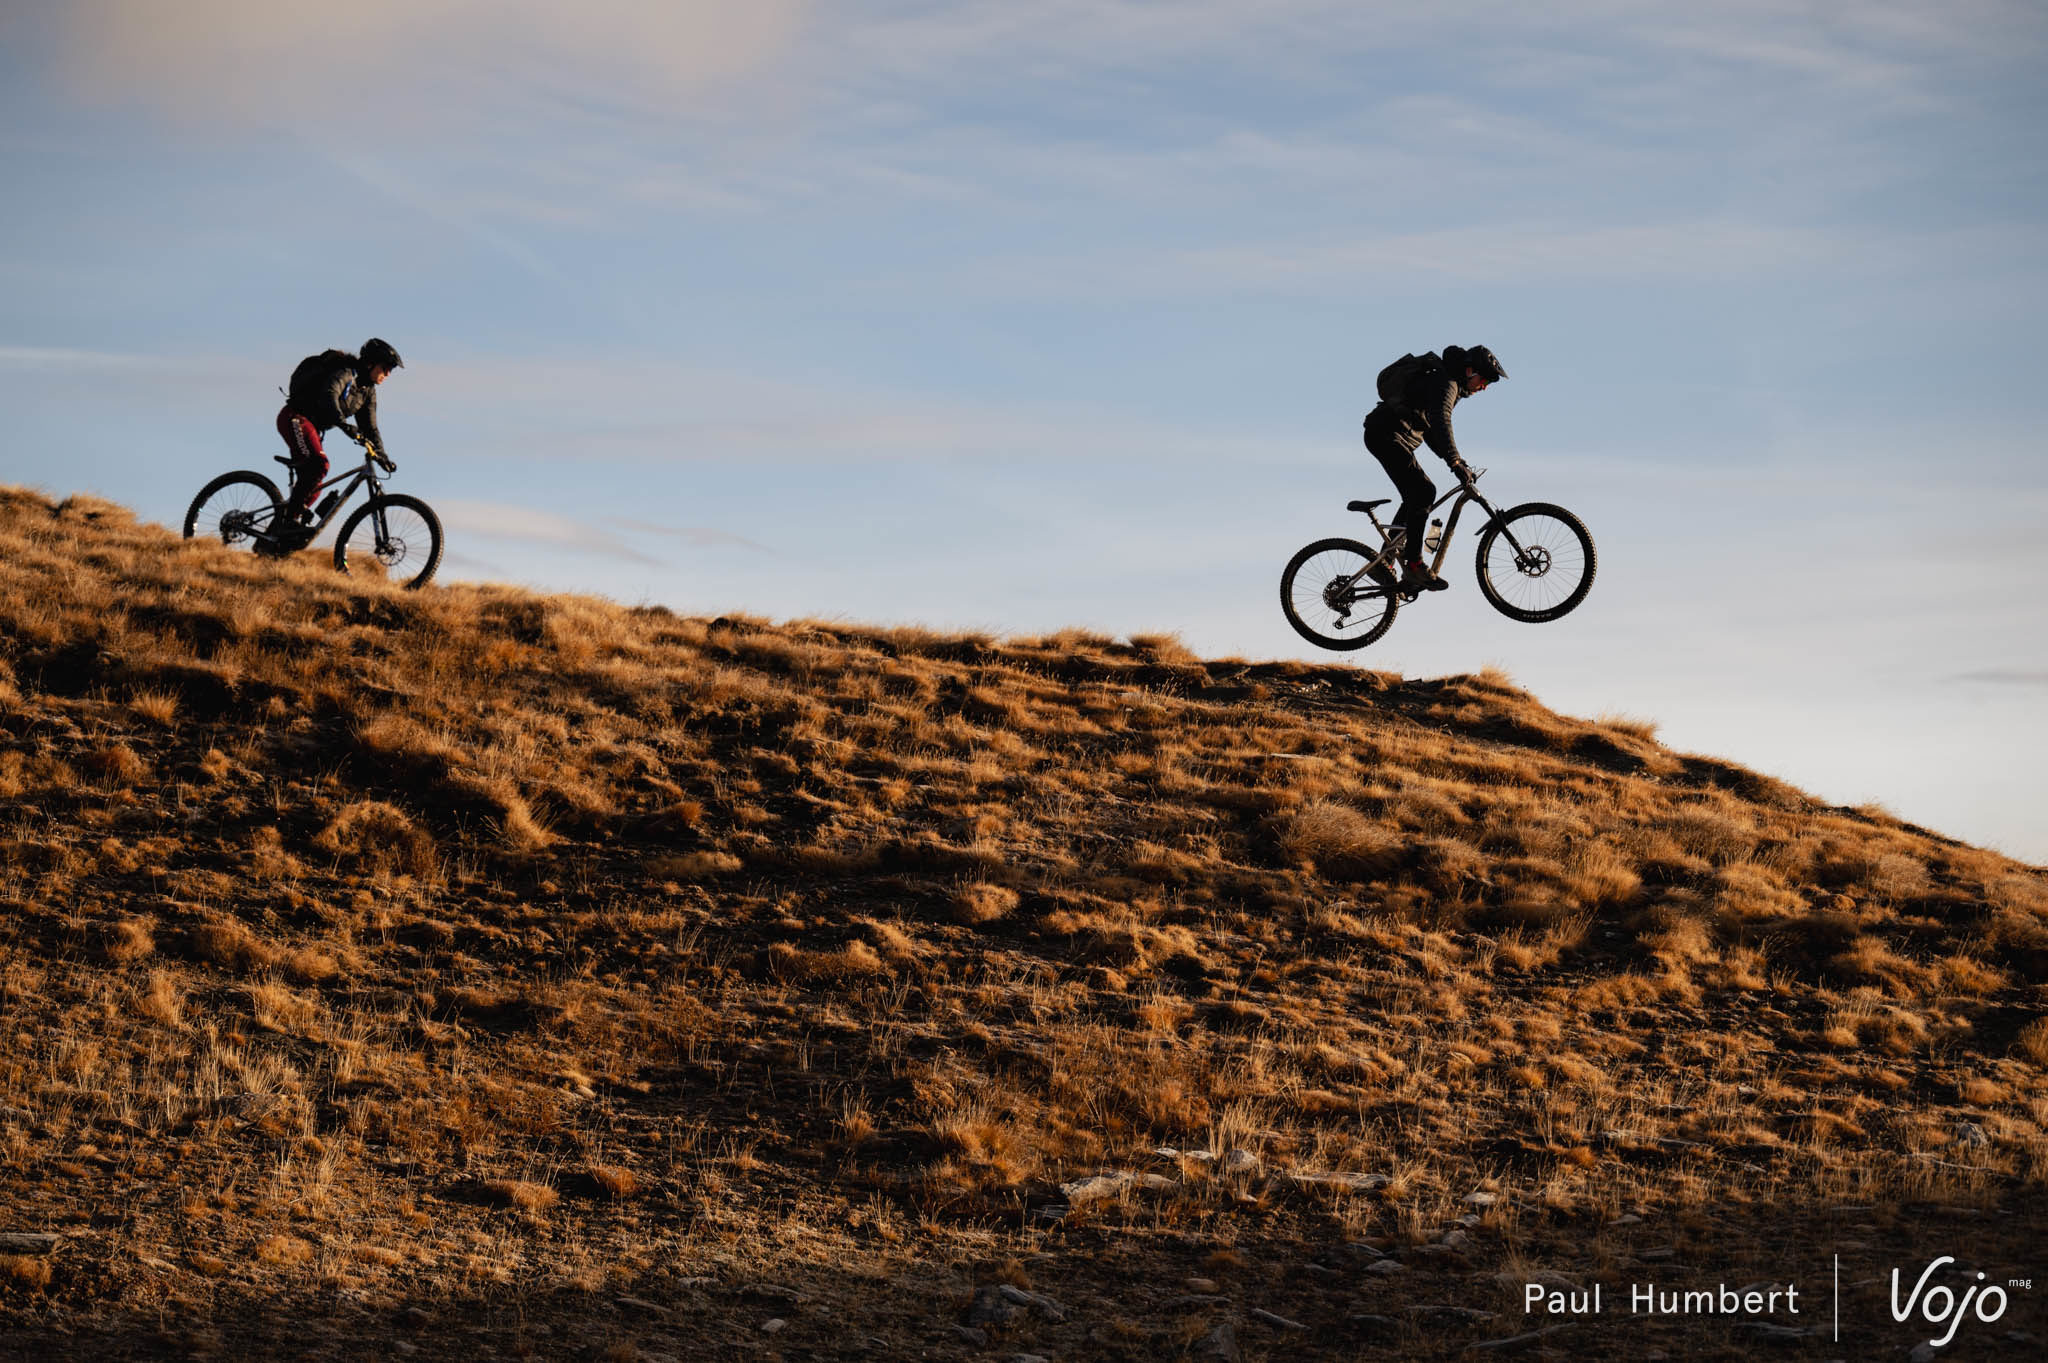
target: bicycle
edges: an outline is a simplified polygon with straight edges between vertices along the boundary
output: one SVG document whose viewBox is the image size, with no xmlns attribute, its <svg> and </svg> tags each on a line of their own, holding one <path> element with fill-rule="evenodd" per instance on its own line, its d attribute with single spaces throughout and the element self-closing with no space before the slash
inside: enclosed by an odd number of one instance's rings
<svg viewBox="0 0 2048 1363">
<path fill-rule="evenodd" d="M 335 475 L 315 489 L 316 493 L 348 483 L 319 501 L 315 521 L 309 528 L 297 524 L 276 484 L 261 473 L 244 470 L 223 474 L 204 486 L 188 509 L 183 528 L 184 539 L 217 538 L 228 546 L 248 549 L 260 556 L 282 558 L 309 544 L 335 517 L 356 491 L 367 483 L 371 497 L 345 520 L 334 542 L 334 565 L 342 573 L 352 572 L 352 557 L 359 566 L 373 560 L 387 575 L 412 590 L 425 586 L 437 570 L 443 549 L 443 531 L 436 513 L 418 497 L 385 493 L 378 471 L 394 473 L 397 466 L 362 438 L 352 436 L 365 451 L 362 466 Z M 290 459 L 275 455 L 276 461 L 291 468 Z"/>
<path fill-rule="evenodd" d="M 1500 512 L 1479 493 L 1475 482 L 1486 470 L 1475 470 L 1429 508 L 1432 514 L 1456 498 L 1448 522 L 1434 521 L 1423 548 L 1434 553 L 1430 573 L 1439 573 L 1465 506 L 1475 502 L 1488 516 L 1478 541 L 1476 575 L 1483 596 L 1501 613 L 1522 622 L 1539 623 L 1558 619 L 1580 605 L 1589 593 L 1596 569 L 1595 544 L 1583 523 L 1573 513 L 1549 503 L 1528 503 Z M 1362 648 L 1381 638 L 1391 626 L 1401 605 L 1413 601 L 1419 593 L 1401 586 L 1400 568 L 1403 531 L 1380 522 L 1376 509 L 1394 499 L 1349 502 L 1346 509 L 1366 514 L 1383 541 L 1377 551 L 1354 539 L 1335 537 L 1312 542 L 1295 554 L 1280 577 L 1282 611 L 1296 632 L 1321 648 L 1346 651 Z"/>
</svg>

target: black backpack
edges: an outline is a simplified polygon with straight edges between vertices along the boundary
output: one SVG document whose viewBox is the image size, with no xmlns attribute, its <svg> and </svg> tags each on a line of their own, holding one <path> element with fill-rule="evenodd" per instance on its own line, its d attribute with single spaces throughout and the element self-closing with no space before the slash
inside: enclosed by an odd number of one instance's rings
<svg viewBox="0 0 2048 1363">
<path fill-rule="evenodd" d="M 1416 378 L 1432 369 L 1441 368 L 1443 362 L 1436 352 L 1426 352 L 1422 355 L 1406 354 L 1379 371 L 1376 382 L 1377 392 L 1382 401 L 1394 405 L 1403 405 L 1408 388 Z"/>
<path fill-rule="evenodd" d="M 292 372 L 287 389 L 288 402 L 293 409 L 305 415 L 317 417 L 328 414 L 323 410 L 332 404 L 328 386 L 337 369 L 354 367 L 356 360 L 353 355 L 338 349 L 329 349 L 301 361 Z"/>
</svg>

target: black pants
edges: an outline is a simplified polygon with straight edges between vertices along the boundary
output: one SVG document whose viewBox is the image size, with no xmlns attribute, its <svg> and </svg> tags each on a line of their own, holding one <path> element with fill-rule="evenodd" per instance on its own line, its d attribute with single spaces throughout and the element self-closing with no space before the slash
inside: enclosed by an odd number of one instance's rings
<svg viewBox="0 0 2048 1363">
<path fill-rule="evenodd" d="M 1414 450 L 1406 449 L 1384 432 L 1376 431 L 1369 422 L 1365 430 L 1364 440 L 1368 451 L 1374 455 L 1393 482 L 1402 499 L 1393 523 L 1406 533 L 1402 556 L 1407 562 L 1424 558 L 1424 521 L 1435 500 L 1435 485 L 1420 467 Z"/>
</svg>

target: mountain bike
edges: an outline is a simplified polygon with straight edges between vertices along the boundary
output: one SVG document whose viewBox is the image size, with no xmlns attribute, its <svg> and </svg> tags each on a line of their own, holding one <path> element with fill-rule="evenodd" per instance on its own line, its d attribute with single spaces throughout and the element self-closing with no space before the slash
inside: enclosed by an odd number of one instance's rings
<svg viewBox="0 0 2048 1363">
<path fill-rule="evenodd" d="M 299 525 L 275 483 L 261 473 L 243 470 L 223 474 L 204 486 L 191 505 L 184 520 L 183 537 L 211 539 L 267 557 L 284 558 L 310 543 L 338 514 L 359 488 L 367 485 L 371 496 L 344 521 L 334 541 L 333 562 L 340 572 L 376 571 L 412 590 L 425 586 L 437 570 L 444 543 L 439 518 L 426 503 L 410 495 L 385 493 L 379 473 L 392 474 L 397 466 L 364 440 L 356 438 L 365 451 L 362 465 L 335 475 L 314 491 L 328 493 L 318 504 L 313 525 Z M 275 460 L 290 469 L 291 460 L 277 455 Z"/>
<path fill-rule="evenodd" d="M 1431 514 L 1454 500 L 1448 522 L 1434 520 L 1422 547 L 1435 555 L 1429 566 L 1433 575 L 1440 572 L 1461 514 L 1468 504 L 1477 504 L 1487 516 L 1477 544 L 1476 577 L 1484 598 L 1511 619 L 1532 623 L 1554 621 L 1576 608 L 1589 594 L 1596 568 L 1595 544 L 1583 523 L 1573 513 L 1549 503 L 1528 503 L 1499 512 L 1478 492 L 1476 482 L 1485 470 L 1477 470 L 1432 505 Z M 1297 552 L 1282 573 L 1280 591 L 1283 613 L 1296 632 L 1321 648 L 1355 651 L 1374 642 L 1388 632 L 1402 604 L 1414 601 L 1419 592 L 1403 587 L 1400 570 L 1404 533 L 1396 526 L 1382 524 L 1376 510 L 1393 499 L 1348 502 L 1347 509 L 1366 514 L 1382 542 L 1377 550 L 1348 537 L 1318 540 Z"/>
</svg>

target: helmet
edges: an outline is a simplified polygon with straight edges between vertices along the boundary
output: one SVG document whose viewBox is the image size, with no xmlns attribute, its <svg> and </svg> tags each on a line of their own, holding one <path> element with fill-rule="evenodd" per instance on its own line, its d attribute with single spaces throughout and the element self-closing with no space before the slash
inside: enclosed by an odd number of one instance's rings
<svg viewBox="0 0 2048 1363">
<path fill-rule="evenodd" d="M 359 358 L 365 366 L 393 370 L 404 366 L 397 350 L 388 342 L 378 338 L 372 338 L 362 345 Z"/>
<path fill-rule="evenodd" d="M 1497 382 L 1508 376 L 1493 352 L 1485 345 L 1468 348 L 1446 347 L 1445 360 L 1450 361 L 1455 353 L 1457 367 L 1472 369 L 1489 382 Z"/>
</svg>

